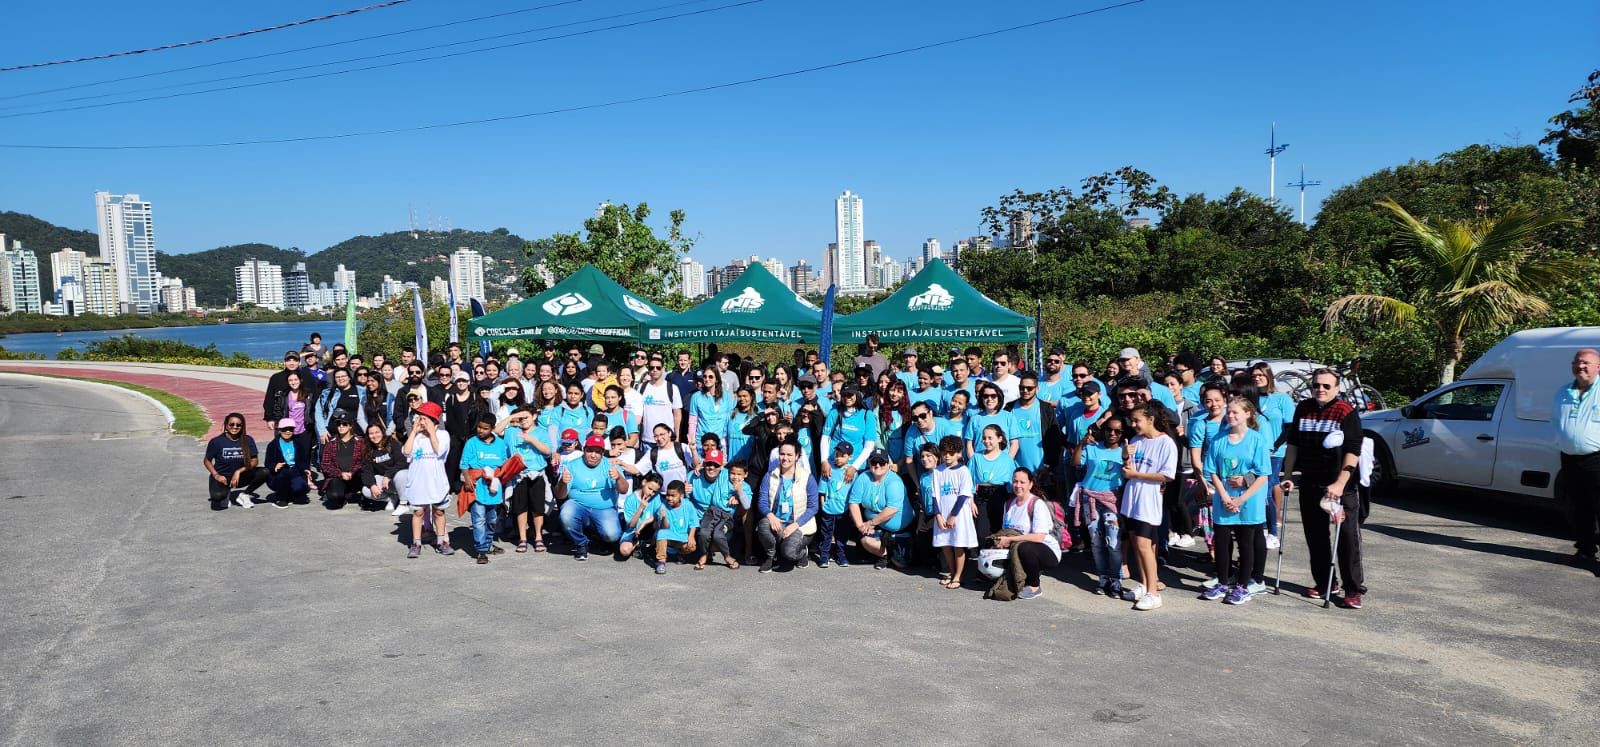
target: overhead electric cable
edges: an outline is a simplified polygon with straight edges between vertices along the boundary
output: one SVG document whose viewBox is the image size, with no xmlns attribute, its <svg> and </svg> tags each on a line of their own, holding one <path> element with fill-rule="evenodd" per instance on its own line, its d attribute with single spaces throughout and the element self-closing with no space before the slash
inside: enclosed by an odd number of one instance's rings
<svg viewBox="0 0 1600 747">
<path fill-rule="evenodd" d="M 511 43 L 393 62 L 279 79 L 116 101 L 1 114 L 0 120 L 156 101 L 323 78 L 451 58 L 589 35 L 597 33 L 640 26 L 762 3 L 768 0 L 744 0 L 731 4 Z M 688 0 L 678 3 L 505 34 L 400 51 L 208 80 L 162 86 L 143 90 L 156 90 L 252 77 L 381 58 L 567 27 L 703 3 L 708 0 Z M 94 99 L 119 94 L 99 94 L 72 100 Z"/>
<path fill-rule="evenodd" d="M 1128 0 L 1123 2 L 1022 24 L 866 56 L 739 80 L 624 99 L 516 114 L 398 128 L 282 138 L 272 138 L 204 143 L 115 145 L 89 145 L 77 144 L 61 145 L 0 143 L 0 148 L 43 150 L 159 150 L 215 148 L 324 141 L 417 132 L 518 120 L 639 103 L 739 87 L 876 61 L 1038 27 L 1106 12 L 1143 3 L 1147 0 Z"/>
<path fill-rule="evenodd" d="M 412 0 L 387 0 L 379 3 L 312 18 L 298 20 L 277 25 L 194 40 L 125 51 L 98 54 L 58 60 L 0 67 L 0 73 L 40 68 L 146 54 L 231 40 L 315 23 L 391 7 L 407 3 Z"/>
<path fill-rule="evenodd" d="M 581 3 L 589 0 L 563 0 L 557 2 L 474 17 L 361 37 L 222 60 L 121 77 L 0 96 L 0 101 L 8 100 L 142 79 L 285 55 L 346 45 L 494 19 Z"/>
</svg>

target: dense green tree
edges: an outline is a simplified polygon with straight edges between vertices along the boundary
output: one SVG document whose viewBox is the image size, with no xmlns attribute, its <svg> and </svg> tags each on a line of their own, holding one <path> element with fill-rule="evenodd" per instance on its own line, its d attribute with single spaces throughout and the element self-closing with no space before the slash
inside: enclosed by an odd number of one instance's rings
<svg viewBox="0 0 1600 747">
<path fill-rule="evenodd" d="M 623 204 L 606 204 L 596 216 L 584 221 L 584 233 L 559 233 L 525 244 L 524 250 L 530 258 L 542 256 L 547 268 L 556 279 L 566 277 L 586 264 L 592 264 L 621 285 L 655 302 L 663 302 L 679 287 L 678 259 L 692 248 L 693 240 L 683 234 L 684 210 L 671 210 L 667 236 L 661 237 L 645 222 L 651 213 L 649 206 L 642 202 L 633 207 Z M 523 285 L 529 296 L 545 291 L 546 285 L 543 278 L 530 267 L 523 271 Z"/>
<path fill-rule="evenodd" d="M 1336 299 L 1325 312 L 1325 322 L 1331 325 L 1347 315 L 1372 315 L 1403 325 L 1422 318 L 1435 325 L 1444 356 L 1438 383 L 1449 383 L 1465 352 L 1466 338 L 1478 331 L 1500 328 L 1551 311 L 1546 296 L 1587 269 L 1584 260 L 1545 251 L 1534 242 L 1541 230 L 1574 221 L 1567 216 L 1515 207 L 1497 219 L 1454 220 L 1440 217 L 1417 218 L 1391 199 L 1380 202 L 1404 231 L 1394 244 L 1402 253 L 1395 263 L 1399 274 L 1410 278 L 1417 291 L 1410 301 L 1377 293 L 1352 293 Z"/>
<path fill-rule="evenodd" d="M 1550 119 L 1553 128 L 1540 142 L 1545 145 L 1552 145 L 1557 158 L 1562 164 L 1577 168 L 1588 169 L 1600 166 L 1600 69 L 1589 73 L 1586 84 L 1569 99 L 1569 103 L 1578 104 L 1576 108 L 1559 113 Z"/>
</svg>

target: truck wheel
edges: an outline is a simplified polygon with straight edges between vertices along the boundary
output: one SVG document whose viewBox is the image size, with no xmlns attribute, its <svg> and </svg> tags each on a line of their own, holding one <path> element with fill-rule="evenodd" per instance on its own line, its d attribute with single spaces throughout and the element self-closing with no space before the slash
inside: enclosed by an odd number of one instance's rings
<svg viewBox="0 0 1600 747">
<path fill-rule="evenodd" d="M 1395 489 L 1397 482 L 1392 454 L 1384 441 L 1370 432 L 1366 432 L 1366 437 L 1373 439 L 1375 447 L 1375 457 L 1373 471 L 1371 477 L 1372 489 L 1374 496 L 1387 495 Z"/>
</svg>

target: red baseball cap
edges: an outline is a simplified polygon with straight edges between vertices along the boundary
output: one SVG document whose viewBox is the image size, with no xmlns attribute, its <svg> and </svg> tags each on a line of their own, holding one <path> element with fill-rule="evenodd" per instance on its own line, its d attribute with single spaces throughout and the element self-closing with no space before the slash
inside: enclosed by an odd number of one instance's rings
<svg viewBox="0 0 1600 747">
<path fill-rule="evenodd" d="M 723 454 L 719 449 L 711 448 L 706 451 L 703 460 L 706 463 L 713 463 L 720 466 L 724 464 Z"/>
<path fill-rule="evenodd" d="M 579 440 L 579 435 L 577 431 L 571 428 L 563 430 L 560 436 L 562 443 L 577 443 Z"/>
<path fill-rule="evenodd" d="M 584 442 L 584 449 L 598 449 L 603 451 L 607 449 L 607 444 L 605 438 L 599 435 L 589 435 Z"/>
<path fill-rule="evenodd" d="M 415 412 L 428 417 L 437 423 L 441 421 L 443 413 L 442 408 L 439 404 L 431 401 L 427 401 L 419 405 L 415 408 Z"/>
</svg>

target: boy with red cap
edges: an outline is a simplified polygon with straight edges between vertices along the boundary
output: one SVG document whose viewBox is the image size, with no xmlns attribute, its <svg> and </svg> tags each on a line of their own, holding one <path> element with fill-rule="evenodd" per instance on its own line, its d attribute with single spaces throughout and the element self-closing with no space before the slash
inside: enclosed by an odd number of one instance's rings
<svg viewBox="0 0 1600 747">
<path fill-rule="evenodd" d="M 696 518 L 698 542 L 701 552 L 694 568 L 701 571 L 716 552 L 722 553 L 726 565 L 732 570 L 738 567 L 729 543 L 729 533 L 735 525 L 735 514 L 739 507 L 739 502 L 723 469 L 724 456 L 718 448 L 708 448 L 702 457 L 700 469 L 695 471 L 690 480 L 688 497 Z"/>
<path fill-rule="evenodd" d="M 621 527 L 617 509 L 617 496 L 627 490 L 627 484 L 620 470 L 606 459 L 608 446 L 604 437 L 592 434 L 585 442 L 581 459 L 566 461 L 560 480 L 567 487 L 568 499 L 560 511 L 562 527 L 573 547 L 574 560 L 587 561 L 590 541 L 587 531 L 592 529 L 604 543 L 615 544 L 621 539 Z"/>
</svg>

